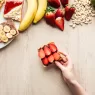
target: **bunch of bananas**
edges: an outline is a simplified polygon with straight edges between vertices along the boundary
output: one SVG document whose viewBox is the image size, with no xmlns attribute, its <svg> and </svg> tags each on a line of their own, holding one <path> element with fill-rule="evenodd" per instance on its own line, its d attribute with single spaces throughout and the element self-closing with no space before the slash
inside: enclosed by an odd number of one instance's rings
<svg viewBox="0 0 95 95">
<path fill-rule="evenodd" d="M 22 21 L 21 22 L 19 29 L 19 31 L 23 31 L 27 29 L 33 21 L 34 24 L 35 23 L 36 23 L 41 20 L 45 13 L 45 11 L 47 7 L 47 0 L 27 0 L 28 6 L 27 11 Z"/>
</svg>

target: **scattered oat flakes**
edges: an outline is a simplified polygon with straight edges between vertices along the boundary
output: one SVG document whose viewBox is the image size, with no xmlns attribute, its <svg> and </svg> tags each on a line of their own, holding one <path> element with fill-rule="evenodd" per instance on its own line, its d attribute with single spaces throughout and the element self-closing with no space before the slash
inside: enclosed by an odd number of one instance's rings
<svg viewBox="0 0 95 95">
<path fill-rule="evenodd" d="M 74 28 L 78 25 L 88 24 L 92 23 L 92 17 L 95 17 L 95 11 L 92 5 L 91 4 L 91 0 L 74 0 L 74 3 L 71 5 L 76 8 L 75 14 L 73 15 L 71 20 L 72 24 L 69 25 Z"/>
</svg>

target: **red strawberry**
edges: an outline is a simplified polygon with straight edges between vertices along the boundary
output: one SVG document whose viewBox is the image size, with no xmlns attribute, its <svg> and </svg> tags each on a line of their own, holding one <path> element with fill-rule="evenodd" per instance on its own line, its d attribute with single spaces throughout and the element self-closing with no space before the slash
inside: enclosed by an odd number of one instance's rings
<svg viewBox="0 0 95 95">
<path fill-rule="evenodd" d="M 60 0 L 64 8 L 67 4 L 68 4 L 69 0 Z"/>
<path fill-rule="evenodd" d="M 50 7 L 47 7 L 47 11 L 45 15 L 45 19 L 48 25 L 49 23 L 51 26 L 55 26 L 55 15 L 54 10 L 55 12 L 54 8 Z"/>
<path fill-rule="evenodd" d="M 45 54 L 43 49 L 41 47 L 38 51 L 38 55 L 41 59 L 45 57 Z"/>
<path fill-rule="evenodd" d="M 56 19 L 58 17 L 63 17 L 65 13 L 65 9 L 57 9 L 56 13 L 55 14 Z"/>
<path fill-rule="evenodd" d="M 75 8 L 73 7 L 66 6 L 65 9 L 65 18 L 68 22 L 69 21 L 75 12 Z"/>
<path fill-rule="evenodd" d="M 60 17 L 57 17 L 55 21 L 57 27 L 63 31 L 64 29 L 64 18 Z"/>
<path fill-rule="evenodd" d="M 51 50 L 48 48 L 49 47 L 45 45 L 44 48 L 44 52 L 46 56 L 49 56 L 51 54 Z"/>
<path fill-rule="evenodd" d="M 55 8 L 59 8 L 60 6 L 60 1 L 58 0 L 48 0 L 49 5 Z"/>
<path fill-rule="evenodd" d="M 48 58 L 48 60 L 50 63 L 54 62 L 54 58 L 53 55 L 50 55 Z"/>
<path fill-rule="evenodd" d="M 58 53 L 54 53 L 53 56 L 56 61 L 59 60 L 60 56 L 60 54 Z"/>
<path fill-rule="evenodd" d="M 53 43 L 49 43 L 48 45 L 50 49 L 53 53 L 57 51 L 57 48 L 55 44 Z"/>
<path fill-rule="evenodd" d="M 49 62 L 47 58 L 43 58 L 45 59 L 42 59 L 42 63 L 46 66 L 50 65 L 49 64 Z"/>
</svg>

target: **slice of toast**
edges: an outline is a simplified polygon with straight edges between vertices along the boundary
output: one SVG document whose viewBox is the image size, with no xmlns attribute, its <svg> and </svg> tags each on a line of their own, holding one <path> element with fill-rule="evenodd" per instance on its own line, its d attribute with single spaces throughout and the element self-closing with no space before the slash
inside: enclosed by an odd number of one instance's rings
<svg viewBox="0 0 95 95">
<path fill-rule="evenodd" d="M 4 11 L 4 18 L 10 18 L 17 21 L 21 21 L 22 17 L 22 9 L 24 0 L 6 0 Z"/>
<path fill-rule="evenodd" d="M 11 39 L 12 39 L 18 35 L 19 33 L 17 29 L 15 27 L 13 20 L 9 20 L 11 19 L 7 20 L 7 22 L 4 22 L 0 24 L 0 42 L 6 43 Z"/>
<path fill-rule="evenodd" d="M 5 1 L 6 0 L 0 0 L 0 9 L 2 7 Z"/>
</svg>

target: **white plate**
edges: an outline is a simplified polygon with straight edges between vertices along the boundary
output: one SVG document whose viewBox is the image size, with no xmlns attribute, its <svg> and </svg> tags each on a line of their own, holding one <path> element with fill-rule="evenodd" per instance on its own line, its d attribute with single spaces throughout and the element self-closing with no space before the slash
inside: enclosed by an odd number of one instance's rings
<svg viewBox="0 0 95 95">
<path fill-rule="evenodd" d="M 6 18 L 5 20 L 3 16 L 4 10 L 4 6 L 3 6 L 0 11 L 0 23 L 1 23 L 6 21 Z M 14 40 L 12 39 L 7 43 L 0 43 L 0 49 L 3 48 L 9 44 Z M 21 23 L 17 22 L 14 21 L 15 25 L 17 29 L 19 28 L 19 24 Z"/>
</svg>

